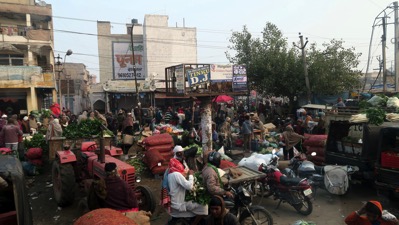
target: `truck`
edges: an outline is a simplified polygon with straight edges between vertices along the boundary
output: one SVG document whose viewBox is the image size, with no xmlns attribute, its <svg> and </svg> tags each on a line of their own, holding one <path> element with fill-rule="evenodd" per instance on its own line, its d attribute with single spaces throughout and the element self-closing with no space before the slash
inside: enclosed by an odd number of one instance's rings
<svg viewBox="0 0 399 225">
<path fill-rule="evenodd" d="M 375 172 L 374 168 L 378 157 L 377 154 L 381 130 L 385 128 L 394 127 L 399 127 L 399 123 L 386 122 L 379 126 L 373 125 L 365 122 L 357 123 L 352 123 L 348 120 L 338 121 L 331 120 L 328 129 L 328 134 L 325 151 L 325 163 L 327 164 L 350 165 L 359 167 L 359 172 L 353 177 L 357 177 L 363 180 L 367 180 L 371 181 L 374 180 Z"/>
<path fill-rule="evenodd" d="M 377 158 L 375 164 L 375 185 L 377 189 L 380 193 L 385 193 L 392 197 L 397 198 L 399 197 L 399 179 L 398 181 L 399 173 L 399 127 L 398 126 L 394 127 L 387 127 L 380 130 L 380 132 L 377 150 Z"/>
</svg>

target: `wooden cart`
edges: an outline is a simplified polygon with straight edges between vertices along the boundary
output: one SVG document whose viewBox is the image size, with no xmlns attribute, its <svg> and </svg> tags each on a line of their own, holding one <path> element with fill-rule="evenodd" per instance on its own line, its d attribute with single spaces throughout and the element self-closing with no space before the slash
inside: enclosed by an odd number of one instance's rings
<svg viewBox="0 0 399 225">
<path fill-rule="evenodd" d="M 246 182 L 257 181 L 257 179 L 262 178 L 266 176 L 267 175 L 259 171 L 256 171 L 244 166 L 239 166 L 234 168 L 232 168 L 239 171 L 243 174 L 242 175 L 236 178 L 230 177 L 229 181 L 228 178 L 229 168 L 224 170 L 226 173 L 222 178 L 222 180 L 224 183 L 228 181 L 230 185 L 240 184 Z"/>
</svg>

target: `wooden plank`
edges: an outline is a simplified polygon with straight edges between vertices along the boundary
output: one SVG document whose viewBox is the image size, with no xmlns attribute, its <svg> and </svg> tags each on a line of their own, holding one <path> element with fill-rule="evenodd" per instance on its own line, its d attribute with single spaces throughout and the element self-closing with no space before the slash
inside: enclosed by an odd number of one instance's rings
<svg viewBox="0 0 399 225">
<path fill-rule="evenodd" d="M 246 181 L 255 180 L 265 176 L 267 175 L 259 171 L 256 171 L 244 166 L 239 166 L 235 168 L 234 168 L 242 173 L 242 175 L 237 178 L 233 179 L 231 176 L 229 183 L 232 184 L 236 184 L 241 183 Z M 229 169 L 225 169 L 227 175 Z M 224 177 L 226 178 L 227 176 L 225 175 Z"/>
</svg>

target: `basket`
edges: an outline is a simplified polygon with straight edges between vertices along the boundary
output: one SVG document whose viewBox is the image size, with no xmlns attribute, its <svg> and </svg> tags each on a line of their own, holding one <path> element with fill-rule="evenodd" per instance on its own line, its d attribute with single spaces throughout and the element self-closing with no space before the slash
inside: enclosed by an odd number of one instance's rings
<svg viewBox="0 0 399 225">
<path fill-rule="evenodd" d="M 390 151 L 388 152 L 382 152 L 381 155 L 381 163 L 382 167 L 394 168 L 399 169 L 399 158 L 398 153 L 392 152 L 394 151 Z"/>
</svg>

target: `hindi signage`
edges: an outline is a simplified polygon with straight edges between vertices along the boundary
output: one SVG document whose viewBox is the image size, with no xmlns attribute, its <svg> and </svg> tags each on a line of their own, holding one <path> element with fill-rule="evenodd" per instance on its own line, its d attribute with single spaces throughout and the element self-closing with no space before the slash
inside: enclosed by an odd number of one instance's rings
<svg viewBox="0 0 399 225">
<path fill-rule="evenodd" d="M 187 77 L 190 88 L 191 87 L 203 84 L 209 81 L 210 79 L 210 70 L 209 66 L 206 66 L 198 68 L 195 69 L 187 70 Z"/>
<path fill-rule="evenodd" d="M 233 65 L 233 79 L 232 84 L 234 93 L 235 92 L 243 92 L 247 91 L 247 74 L 245 65 Z"/>
<path fill-rule="evenodd" d="M 212 64 L 211 67 L 211 81 L 212 83 L 217 82 L 231 82 L 232 80 L 232 65 L 222 65 Z"/>
<path fill-rule="evenodd" d="M 133 80 L 134 78 L 133 60 L 135 63 L 137 79 L 140 80 L 144 80 L 146 75 L 145 70 L 143 54 L 144 56 L 144 47 L 143 43 L 134 43 L 134 60 L 132 53 L 132 47 L 130 42 L 113 42 L 113 72 L 113 76 L 115 80 Z"/>
</svg>

